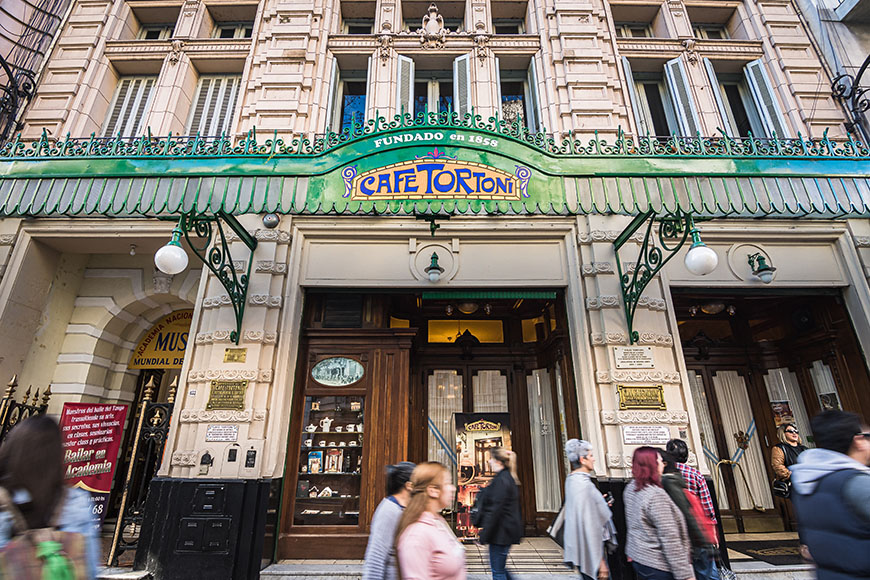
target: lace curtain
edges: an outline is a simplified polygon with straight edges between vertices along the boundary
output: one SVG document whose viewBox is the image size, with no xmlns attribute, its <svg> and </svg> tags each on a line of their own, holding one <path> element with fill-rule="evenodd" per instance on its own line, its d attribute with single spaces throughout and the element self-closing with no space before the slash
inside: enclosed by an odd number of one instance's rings
<svg viewBox="0 0 870 580">
<path fill-rule="evenodd" d="M 688 375 L 691 394 L 696 413 L 702 446 L 703 460 L 700 456 L 698 461 L 705 461 L 710 474 L 714 476 L 714 483 L 720 484 L 715 490 L 720 509 L 728 509 L 727 495 L 721 487 L 720 477 L 715 476 L 717 469 L 716 465 L 721 457 L 719 452 L 702 377 L 695 372 L 690 370 Z"/>
<path fill-rule="evenodd" d="M 453 414 L 462 412 L 462 377 L 454 370 L 436 370 L 428 377 L 428 461 L 438 461 L 449 468 L 455 480 L 457 470 L 455 450 L 456 442 L 455 424 Z"/>
<path fill-rule="evenodd" d="M 816 360 L 812 364 L 810 371 L 811 378 L 814 384 L 815 390 L 823 409 L 841 409 L 842 407 L 833 375 L 830 368 L 820 360 Z"/>
<path fill-rule="evenodd" d="M 472 378 L 473 412 L 478 413 L 509 413 L 507 397 L 507 379 L 498 370 L 485 370 L 479 372 Z"/>
<path fill-rule="evenodd" d="M 815 446 L 807 441 L 807 436 L 811 435 L 810 423 L 801 393 L 796 374 L 787 368 L 771 369 L 764 377 L 764 380 L 770 402 L 788 401 L 790 409 L 794 417 L 795 423 L 801 433 L 804 444 L 809 447 Z M 775 441 L 770 444 L 775 445 L 779 441 Z"/>
<path fill-rule="evenodd" d="M 736 371 L 719 371 L 713 375 L 713 386 L 720 409 L 722 422 L 726 437 L 730 459 L 741 466 L 733 468 L 739 501 L 741 510 L 756 507 L 772 510 L 773 504 L 767 473 L 744 379 Z"/>
<path fill-rule="evenodd" d="M 556 433 L 552 400 L 550 377 L 546 369 L 536 369 L 527 378 L 530 428 L 536 497 L 536 507 L 538 512 L 557 512 L 561 504 L 561 484 L 558 465 L 559 457 L 556 441 Z"/>
</svg>

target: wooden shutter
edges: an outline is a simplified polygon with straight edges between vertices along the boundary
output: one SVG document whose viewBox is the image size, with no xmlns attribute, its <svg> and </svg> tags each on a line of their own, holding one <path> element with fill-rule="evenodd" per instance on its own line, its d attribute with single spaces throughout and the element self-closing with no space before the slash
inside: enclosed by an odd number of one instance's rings
<svg viewBox="0 0 870 580">
<path fill-rule="evenodd" d="M 624 72 L 626 79 L 627 92 L 629 99 L 631 108 L 638 130 L 638 137 L 643 136 L 650 135 L 650 129 L 647 124 L 636 89 L 635 82 L 629 61 L 624 55 L 621 59 Z"/>
<path fill-rule="evenodd" d="M 399 55 L 397 65 L 397 113 L 409 113 L 412 117 L 414 113 L 414 90 L 415 72 L 414 62 L 411 58 Z"/>
<path fill-rule="evenodd" d="M 373 61 L 371 56 L 369 56 L 367 61 L 365 93 L 365 100 L 363 105 L 366 122 L 373 117 L 374 110 L 371 104 L 372 102 L 371 97 Z"/>
<path fill-rule="evenodd" d="M 712 63 L 708 58 L 703 58 L 703 62 L 707 73 L 708 78 L 720 116 L 722 124 L 721 128 L 729 137 L 738 137 L 737 132 L 731 121 L 731 112 L 726 104 L 726 100 L 720 89 L 719 81 Z"/>
<path fill-rule="evenodd" d="M 228 132 L 237 100 L 241 78 L 237 76 L 210 76 L 201 78 L 188 126 L 188 134 L 199 134 L 205 136 L 218 136 Z"/>
<path fill-rule="evenodd" d="M 758 59 L 747 64 L 744 69 L 744 73 L 753 96 L 754 101 L 768 137 L 773 137 L 774 132 L 779 138 L 790 138 L 790 134 L 780 108 L 775 94 L 761 59 Z"/>
<path fill-rule="evenodd" d="M 528 127 L 529 131 L 533 133 L 539 131 L 539 119 L 540 121 L 539 109 L 538 88 L 535 63 L 534 57 L 532 57 L 529 68 L 527 72 L 527 79 L 528 93 L 526 101 L 526 110 Z"/>
<path fill-rule="evenodd" d="M 328 90 L 326 116 L 327 121 L 326 128 L 338 132 L 340 129 L 341 99 L 340 72 L 336 59 L 333 57 L 331 61 Z"/>
<path fill-rule="evenodd" d="M 694 103 L 691 95 L 690 86 L 684 66 L 679 57 L 665 62 L 665 74 L 673 106 L 683 135 L 691 137 L 697 134 L 700 126 L 698 121 Z"/>
<path fill-rule="evenodd" d="M 123 77 L 119 81 L 110 109 L 110 114 L 106 121 L 103 135 L 107 137 L 119 136 L 126 137 L 135 137 L 141 132 L 141 125 L 150 105 L 153 87 L 156 82 L 156 77 Z"/>
<path fill-rule="evenodd" d="M 503 101 L 502 88 L 500 74 L 500 62 L 498 56 L 493 56 L 495 64 L 496 80 L 496 108 L 498 112 L 501 119 L 505 118 L 503 107 Z"/>
<path fill-rule="evenodd" d="M 455 59 L 453 64 L 454 82 L 454 104 L 455 110 L 459 115 L 460 119 L 464 118 L 464 115 L 471 112 L 471 93 L 470 70 L 470 54 L 465 54 Z"/>
</svg>

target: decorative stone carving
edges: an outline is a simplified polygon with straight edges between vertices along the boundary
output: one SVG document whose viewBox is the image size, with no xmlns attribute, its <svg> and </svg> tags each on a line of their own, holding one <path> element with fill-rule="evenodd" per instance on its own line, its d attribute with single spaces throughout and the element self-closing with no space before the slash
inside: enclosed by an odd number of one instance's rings
<svg viewBox="0 0 870 580">
<path fill-rule="evenodd" d="M 285 263 L 268 260 L 256 261 L 255 270 L 258 273 L 269 273 L 275 275 L 282 275 L 287 273 L 287 264 Z"/>
<path fill-rule="evenodd" d="M 212 333 L 212 340 L 214 343 L 229 342 L 230 338 L 231 330 L 217 330 Z"/>
<path fill-rule="evenodd" d="M 475 32 L 473 38 L 475 45 L 475 49 L 476 55 L 482 65 L 484 64 L 488 55 L 488 44 L 491 36 L 486 32 L 484 23 L 479 21 L 475 26 Z"/>
<path fill-rule="evenodd" d="M 155 293 L 160 294 L 166 294 L 170 292 L 171 286 L 174 276 L 166 274 L 156 268 L 154 268 L 152 276 L 152 285 Z"/>
<path fill-rule="evenodd" d="M 617 308 L 621 306 L 619 297 L 615 295 L 603 295 L 596 297 L 591 297 L 586 299 L 586 308 L 589 310 L 599 310 L 605 308 Z M 664 299 L 645 296 L 641 296 L 637 304 L 638 307 L 656 311 L 666 311 L 666 303 Z"/>
<path fill-rule="evenodd" d="M 596 381 L 599 383 L 619 383 L 626 382 L 679 384 L 682 382 L 679 372 L 675 371 L 639 370 L 605 370 L 596 372 Z"/>
<path fill-rule="evenodd" d="M 254 294 L 249 296 L 249 304 L 253 306 L 265 306 L 269 308 L 280 308 L 282 303 L 282 296 L 273 296 L 262 294 Z"/>
<path fill-rule="evenodd" d="M 212 411 L 206 410 L 194 410 L 186 409 L 181 412 L 180 418 L 180 422 L 185 423 L 220 422 L 251 422 L 254 412 L 250 409 L 240 411 L 236 410 L 216 410 Z"/>
<path fill-rule="evenodd" d="M 699 58 L 695 48 L 696 41 L 693 37 L 692 39 L 682 39 L 682 45 L 684 49 L 687 54 L 687 60 L 692 64 L 697 64 Z"/>
<path fill-rule="evenodd" d="M 200 345 L 210 344 L 213 342 L 212 333 L 198 333 L 195 338 L 195 344 Z"/>
<path fill-rule="evenodd" d="M 685 411 L 662 411 L 652 410 L 648 411 L 638 410 L 601 410 L 601 423 L 605 425 L 644 424 L 667 424 L 684 426 L 688 425 L 688 413 Z"/>
<path fill-rule="evenodd" d="M 596 346 L 613 345 L 621 345 L 627 343 L 626 334 L 619 332 L 614 332 L 610 333 L 595 333 L 591 334 L 591 343 Z"/>
<path fill-rule="evenodd" d="M 392 50 L 393 36 L 391 29 L 391 24 L 386 21 L 382 23 L 381 30 L 377 38 L 379 45 L 378 53 L 383 67 L 386 66 L 390 59 Z"/>
<path fill-rule="evenodd" d="M 608 453 L 605 455 L 608 467 L 615 469 L 630 469 L 632 465 L 632 456 L 614 453 Z"/>
<path fill-rule="evenodd" d="M 245 273 L 247 266 L 247 262 L 243 260 L 233 260 L 233 266 L 234 270 L 238 273 Z"/>
<path fill-rule="evenodd" d="M 253 416 L 253 421 L 264 421 L 266 420 L 267 412 L 266 410 L 255 410 Z"/>
<path fill-rule="evenodd" d="M 232 304 L 228 295 L 225 294 L 223 295 L 205 298 L 203 301 L 203 308 L 208 309 L 214 308 L 218 308 L 222 306 L 229 306 Z"/>
<path fill-rule="evenodd" d="M 615 269 L 613 264 L 609 262 L 593 262 L 591 263 L 583 264 L 581 270 L 582 276 L 593 276 L 601 274 L 615 274 Z"/>
<path fill-rule="evenodd" d="M 626 334 L 619 332 L 610 332 L 606 333 L 592 333 L 590 336 L 592 345 L 596 346 L 613 345 L 622 345 L 628 342 Z M 673 338 L 671 334 L 661 334 L 649 332 L 644 332 L 639 334 L 639 338 L 638 345 L 673 346 Z"/>
<path fill-rule="evenodd" d="M 0 236 L 0 246 L 13 246 L 16 238 L 16 234 L 4 234 Z"/>
<path fill-rule="evenodd" d="M 646 332 L 647 333 L 640 333 L 638 344 L 642 345 L 673 346 L 674 342 L 671 334 L 662 334 Z"/>
<path fill-rule="evenodd" d="M 275 344 L 277 341 L 277 333 L 273 332 L 267 332 L 255 330 L 248 330 L 243 333 L 242 341 L 267 344 Z"/>
<path fill-rule="evenodd" d="M 870 248 L 870 236 L 854 236 L 854 243 L 856 248 Z M 2 240 L 3 236 L 0 236 L 0 240 Z M 0 244 L 1 245 L 5 244 Z"/>
<path fill-rule="evenodd" d="M 288 232 L 279 230 L 269 229 L 259 229 L 255 231 L 254 236 L 256 240 L 264 242 L 275 242 L 279 244 L 289 244 L 291 240 L 291 236 Z"/>
<path fill-rule="evenodd" d="M 430 6 L 427 13 L 422 20 L 422 27 L 416 31 L 420 36 L 420 41 L 423 48 L 430 49 L 439 49 L 443 48 L 448 31 L 444 26 L 443 17 L 438 13 L 438 9 L 434 1 Z"/>
<path fill-rule="evenodd" d="M 184 45 L 184 41 L 180 40 L 173 40 L 171 43 L 171 51 L 168 57 L 169 65 L 175 65 L 179 62 Z"/>
<path fill-rule="evenodd" d="M 175 451 L 172 455 L 170 463 L 172 466 L 191 467 L 196 465 L 197 451 Z"/>
<path fill-rule="evenodd" d="M 620 231 L 608 231 L 594 230 L 589 232 L 582 232 L 578 233 L 578 242 L 583 245 L 595 243 L 606 242 L 613 243 L 622 232 Z M 638 243 L 642 243 L 645 235 L 641 232 L 637 232 L 629 238 L 630 240 Z"/>
</svg>

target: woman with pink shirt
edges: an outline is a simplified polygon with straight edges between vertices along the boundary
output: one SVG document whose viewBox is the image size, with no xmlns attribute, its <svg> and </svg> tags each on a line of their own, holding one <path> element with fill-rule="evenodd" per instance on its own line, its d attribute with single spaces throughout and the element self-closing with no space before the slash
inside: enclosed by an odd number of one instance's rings
<svg viewBox="0 0 870 580">
<path fill-rule="evenodd" d="M 402 580 L 466 580 L 465 550 L 440 514 L 441 510 L 452 506 L 456 491 L 449 472 L 444 466 L 436 462 L 426 462 L 418 465 L 411 474 L 412 496 L 402 515 L 397 531 L 397 553 Z"/>
</svg>

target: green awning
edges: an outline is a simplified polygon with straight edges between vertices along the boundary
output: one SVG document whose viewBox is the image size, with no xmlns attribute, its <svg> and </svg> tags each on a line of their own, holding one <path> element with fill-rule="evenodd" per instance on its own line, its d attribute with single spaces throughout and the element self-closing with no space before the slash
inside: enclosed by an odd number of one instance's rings
<svg viewBox="0 0 870 580">
<path fill-rule="evenodd" d="M 328 134 L 320 141 L 296 140 L 288 147 L 275 137 L 260 144 L 253 131 L 234 147 L 226 139 L 207 143 L 196 138 L 176 139 L 42 139 L 32 143 L 12 142 L 0 150 L 0 216 L 43 216 L 174 217 L 182 213 L 276 213 L 298 215 L 524 215 L 638 214 L 652 209 L 660 213 L 679 209 L 703 217 L 799 217 L 822 218 L 870 217 L 870 150 L 853 140 L 838 144 L 828 140 L 739 140 L 720 138 L 633 141 L 621 135 L 616 142 L 567 140 L 560 144 L 510 128 L 435 119 L 435 124 L 413 122 L 363 128 L 353 135 Z"/>
</svg>

